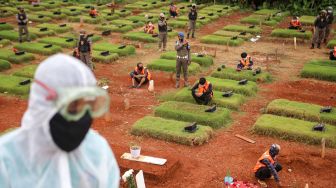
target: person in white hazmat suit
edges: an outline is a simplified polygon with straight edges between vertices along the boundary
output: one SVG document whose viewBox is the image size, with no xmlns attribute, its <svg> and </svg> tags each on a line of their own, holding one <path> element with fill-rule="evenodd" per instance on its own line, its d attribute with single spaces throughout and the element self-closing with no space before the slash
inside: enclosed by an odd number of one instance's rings
<svg viewBox="0 0 336 188">
<path fill-rule="evenodd" d="M 0 137 L 0 188 L 7 188 L 115 188 L 119 187 L 120 173 L 114 156 L 106 140 L 96 132 L 90 129 L 93 118 L 101 116 L 109 110 L 109 97 L 106 91 L 96 86 L 96 79 L 88 67 L 74 58 L 63 54 L 58 54 L 47 59 L 38 66 L 31 87 L 28 108 L 23 117 L 21 127 Z"/>
</svg>

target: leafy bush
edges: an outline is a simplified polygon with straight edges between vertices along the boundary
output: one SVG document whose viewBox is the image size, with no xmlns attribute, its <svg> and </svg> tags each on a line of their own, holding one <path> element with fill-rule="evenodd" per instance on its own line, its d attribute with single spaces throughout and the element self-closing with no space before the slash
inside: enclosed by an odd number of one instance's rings
<svg viewBox="0 0 336 188">
<path fill-rule="evenodd" d="M 56 32 L 59 34 L 61 33 L 65 33 L 72 30 L 72 27 L 68 25 L 67 25 L 63 27 L 59 26 L 63 24 L 59 24 L 59 25 L 57 24 L 43 23 L 44 24 L 40 24 L 35 27 L 42 28 L 47 28 Z"/>
<path fill-rule="evenodd" d="M 29 78 L 33 78 L 38 65 L 34 65 L 36 64 L 32 65 L 28 65 L 24 67 L 13 73 L 14 76 L 23 77 Z"/>
<path fill-rule="evenodd" d="M 0 31 L 5 30 L 12 30 L 15 28 L 13 26 L 7 23 L 3 24 L 0 24 Z"/>
<path fill-rule="evenodd" d="M 72 38 L 67 38 L 51 37 L 45 37 L 47 38 L 43 38 L 38 41 L 38 42 L 47 44 L 51 44 L 59 46 L 66 48 L 72 48 L 76 47 L 76 41 L 78 41 L 74 39 L 73 41 L 69 41 L 69 43 L 67 40 Z"/>
<path fill-rule="evenodd" d="M 253 76 L 253 71 L 247 70 L 241 71 L 239 72 L 234 69 L 235 68 L 230 68 L 226 67 L 228 68 L 223 69 L 220 71 L 215 70 L 211 75 L 213 77 L 225 79 L 228 79 L 237 80 L 237 81 L 245 79 L 256 82 L 268 82 L 272 80 L 271 76 L 270 74 L 266 72 L 262 72 L 262 73 L 255 76 Z"/>
<path fill-rule="evenodd" d="M 45 31 L 40 31 L 40 28 L 29 28 L 29 32 L 34 34 L 38 36 L 39 37 L 51 36 L 55 35 L 55 31 L 49 29 Z"/>
<path fill-rule="evenodd" d="M 240 38 L 234 39 L 233 39 L 230 37 L 226 37 L 215 35 L 207 35 L 201 38 L 201 43 L 210 44 L 226 45 L 228 44 L 230 46 L 239 46 L 243 44 L 244 40 Z"/>
<path fill-rule="evenodd" d="M 29 91 L 30 85 L 25 85 L 23 86 L 19 85 L 19 83 L 27 79 L 27 78 L 13 76 L 3 75 L 0 74 L 0 92 L 6 92 L 10 94 L 27 96 L 29 93 Z"/>
<path fill-rule="evenodd" d="M 196 63 L 200 65 L 201 66 L 208 67 L 212 65 L 213 65 L 213 58 L 210 56 L 198 57 L 197 55 L 193 54 L 191 54 L 191 61 Z M 165 59 L 176 60 L 177 55 L 176 51 L 172 51 L 168 52 L 162 53 L 160 57 L 161 59 Z"/>
<path fill-rule="evenodd" d="M 224 108 L 219 108 L 213 113 L 204 112 L 210 107 L 202 105 L 198 105 L 182 102 L 177 102 L 171 101 L 169 102 L 165 102 L 155 109 L 155 116 L 161 117 L 163 118 L 172 119 L 180 121 L 192 122 L 196 122 L 199 124 L 206 125 L 216 129 L 220 128 L 229 124 L 231 119 L 229 110 Z"/>
<path fill-rule="evenodd" d="M 120 45 L 118 45 L 106 42 L 102 42 L 104 43 L 98 43 L 93 45 L 93 49 L 99 51 L 110 51 L 112 53 L 116 53 L 120 56 L 126 56 L 135 54 L 135 47 L 129 45 L 124 48 L 120 49 L 119 50 Z"/>
<path fill-rule="evenodd" d="M 318 131 L 312 131 L 313 126 L 317 124 L 316 122 L 311 122 L 295 119 L 284 117 L 276 116 L 267 114 L 261 116 L 254 125 L 253 129 L 256 133 L 264 135 L 271 136 L 287 140 L 291 140 L 295 141 L 302 142 L 309 144 L 320 144 L 322 138 L 326 138 L 326 146 L 331 147 L 336 147 L 336 126 L 326 125 L 326 130 L 322 132 Z"/>
<path fill-rule="evenodd" d="M 303 39 L 311 39 L 312 35 L 312 33 L 311 31 L 307 31 L 303 33 L 297 30 L 285 29 L 274 29 L 271 34 L 271 36 L 278 37 L 290 38 L 295 37 Z"/>
<path fill-rule="evenodd" d="M 316 18 L 315 16 L 304 16 L 300 17 L 300 22 L 304 25 L 314 25 L 314 22 Z"/>
<path fill-rule="evenodd" d="M 301 72 L 301 77 L 308 78 L 313 78 L 321 80 L 334 81 L 336 81 L 336 61 L 322 60 L 313 60 L 305 64 Z"/>
<path fill-rule="evenodd" d="M 176 61 L 174 60 L 161 59 L 158 59 L 154 60 L 146 66 L 150 69 L 171 72 L 176 72 Z M 188 73 L 190 74 L 194 74 L 200 71 L 200 67 L 199 64 L 195 63 L 191 63 L 188 68 Z"/>
<path fill-rule="evenodd" d="M 253 27 L 255 28 L 249 28 L 249 26 L 239 25 L 228 25 L 224 27 L 223 30 L 230 31 L 241 32 L 245 32 L 253 34 L 256 34 L 261 33 L 261 28 L 258 26 Z"/>
<path fill-rule="evenodd" d="M 30 53 L 26 53 L 22 55 L 15 55 L 15 54 L 12 50 L 4 49 L 0 49 L 0 59 L 3 59 L 8 61 L 12 63 L 12 64 L 25 63 L 29 62 L 30 61 L 35 59 L 34 55 Z"/>
<path fill-rule="evenodd" d="M 213 90 L 220 91 L 233 91 L 236 93 L 238 93 L 247 96 L 252 96 L 256 95 L 257 90 L 257 85 L 255 82 L 251 81 L 250 81 L 245 85 L 239 85 L 237 80 L 223 79 L 211 77 L 207 77 L 206 79 L 213 84 Z"/>
<path fill-rule="evenodd" d="M 336 45 L 336 39 L 332 39 L 334 40 L 330 40 L 327 45 L 328 48 L 334 48 Z"/>
<path fill-rule="evenodd" d="M 333 109 L 331 113 L 320 113 L 320 110 L 323 106 L 312 104 L 293 101 L 291 101 L 284 99 L 277 99 L 268 104 L 267 109 L 266 108 L 267 112 L 268 113 L 281 116 L 291 117 L 309 121 L 322 122 L 331 124 L 336 125 L 336 111 L 334 110 Z"/>
<path fill-rule="evenodd" d="M 26 43 L 16 44 L 14 47 L 20 50 L 23 50 L 29 52 L 38 54 L 48 56 L 46 55 L 51 55 L 62 51 L 61 47 L 60 47 L 56 45 L 52 45 L 52 47 L 48 48 L 43 47 L 47 44 L 43 43 L 33 42 L 24 42 Z"/>
<path fill-rule="evenodd" d="M 101 55 L 101 51 L 93 51 L 92 53 L 92 57 L 93 61 L 103 63 L 111 63 L 115 61 L 119 58 L 119 55 L 116 53 L 111 53 L 108 55 L 107 56 L 103 56 Z"/>
<path fill-rule="evenodd" d="M 0 37 L 11 40 L 12 41 L 17 41 L 19 40 L 19 36 L 18 32 L 13 31 L 9 30 L 2 30 L 4 31 L 0 31 Z M 29 36 L 31 40 L 35 40 L 37 37 L 38 36 L 32 33 L 29 33 Z M 25 36 L 22 37 L 25 38 Z M 29 27 L 28 30 L 29 32 Z"/>
<path fill-rule="evenodd" d="M 131 132 L 133 135 L 142 136 L 148 136 L 159 139 L 167 141 L 174 142 L 181 144 L 193 146 L 196 145 L 201 145 L 209 141 L 212 136 L 213 132 L 212 128 L 207 126 L 203 126 L 199 125 L 198 130 L 194 133 L 189 133 L 184 131 L 184 127 L 189 123 L 180 121 L 173 120 L 169 120 L 156 117 L 147 116 L 142 119 L 138 120 L 133 126 Z"/>
<path fill-rule="evenodd" d="M 6 60 L 0 59 L 0 71 L 6 70 L 11 68 L 11 64 Z"/>
<path fill-rule="evenodd" d="M 216 31 L 216 32 L 212 34 L 215 35 L 226 37 L 231 37 L 229 38 L 237 36 L 239 38 L 241 38 L 245 40 L 248 40 L 253 37 L 253 35 L 249 33 L 247 33 L 244 35 L 239 34 L 242 32 L 235 32 L 231 31 L 219 30 L 220 31 Z"/>
<path fill-rule="evenodd" d="M 7 39 L 1 39 L 0 42 L 0 48 L 7 46 L 11 44 L 11 41 Z"/>
</svg>

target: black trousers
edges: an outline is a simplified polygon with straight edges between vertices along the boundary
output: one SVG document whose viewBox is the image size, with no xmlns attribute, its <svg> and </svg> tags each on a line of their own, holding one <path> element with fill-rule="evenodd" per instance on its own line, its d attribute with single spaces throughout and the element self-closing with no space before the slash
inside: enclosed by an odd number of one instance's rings
<svg viewBox="0 0 336 188">
<path fill-rule="evenodd" d="M 269 170 L 268 167 L 262 167 L 260 168 L 259 168 L 255 174 L 255 177 L 258 179 L 262 180 L 269 179 L 272 175 L 270 168 Z M 280 164 L 276 163 L 275 168 L 276 171 L 278 172 L 282 170 L 282 166 Z"/>
<path fill-rule="evenodd" d="M 196 93 L 194 89 L 192 92 L 192 95 L 195 100 L 198 104 L 207 105 L 211 100 L 212 99 L 211 94 L 207 95 L 204 95 L 204 94 L 200 96 L 201 97 L 196 96 Z"/>
</svg>

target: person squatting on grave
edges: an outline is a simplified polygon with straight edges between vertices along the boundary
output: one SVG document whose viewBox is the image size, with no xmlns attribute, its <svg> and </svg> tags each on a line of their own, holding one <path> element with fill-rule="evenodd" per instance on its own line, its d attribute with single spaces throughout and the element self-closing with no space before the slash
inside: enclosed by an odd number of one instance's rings
<svg viewBox="0 0 336 188">
<path fill-rule="evenodd" d="M 168 27 L 167 22 L 165 18 L 165 15 L 162 13 L 160 13 L 160 17 L 158 23 L 159 37 L 159 41 L 158 48 L 159 46 L 159 50 L 160 52 L 162 48 L 162 51 L 166 51 L 167 39 L 168 31 Z"/>
<path fill-rule="evenodd" d="M 155 27 L 151 21 L 148 21 L 144 28 L 144 32 L 148 34 L 154 34 Z"/>
<path fill-rule="evenodd" d="M 330 50 L 330 55 L 329 59 L 332 60 L 336 60 L 336 47 L 335 45 L 334 49 Z"/>
<path fill-rule="evenodd" d="M 92 50 L 92 43 L 90 37 L 85 34 L 87 33 L 83 30 L 81 30 L 80 33 L 79 41 L 77 45 L 79 56 L 81 61 L 84 62 L 93 72 L 93 64 L 91 60 Z"/>
<path fill-rule="evenodd" d="M 178 41 L 176 41 L 175 50 L 177 51 L 176 68 L 176 83 L 175 87 L 178 88 L 180 87 L 180 78 L 181 68 L 183 69 L 184 81 L 184 87 L 188 87 L 189 86 L 188 79 L 188 67 L 191 63 L 191 59 L 190 50 L 191 48 L 187 40 L 185 40 L 183 32 L 179 32 L 178 35 Z"/>
<path fill-rule="evenodd" d="M 28 28 L 27 23 L 28 25 L 28 17 L 26 13 L 25 12 L 23 7 L 20 7 L 18 8 L 19 12 L 16 16 L 16 19 L 18 23 L 19 40 L 20 43 L 22 43 L 22 35 L 25 35 L 26 39 L 26 41 L 30 42 L 30 40 Z"/>
<path fill-rule="evenodd" d="M 176 5 L 174 5 L 173 1 L 170 5 L 169 10 L 170 15 L 172 18 L 176 18 L 178 15 L 178 10 Z"/>
<path fill-rule="evenodd" d="M 213 97 L 213 93 L 212 84 L 203 77 L 199 79 L 199 82 L 194 85 L 191 92 L 193 97 L 198 104 L 206 105 L 211 101 Z"/>
<path fill-rule="evenodd" d="M 252 70 L 254 62 L 253 63 L 252 57 L 251 57 L 245 52 L 244 51 L 241 55 L 241 59 L 242 58 L 237 66 L 237 70 L 236 68 L 237 71 L 246 70 Z"/>
<path fill-rule="evenodd" d="M 292 20 L 290 22 L 290 27 L 289 25 L 288 29 L 298 30 L 301 30 L 302 29 L 302 25 L 298 17 L 297 16 L 293 16 Z"/>
<path fill-rule="evenodd" d="M 139 63 L 137 63 L 137 65 L 134 70 L 130 74 L 130 76 L 132 80 L 132 84 L 131 88 L 139 88 L 144 84 L 148 83 L 151 79 L 151 75 L 149 71 L 146 67 L 145 68 L 141 62 Z"/>
<path fill-rule="evenodd" d="M 89 16 L 93 18 L 96 18 L 98 15 L 98 13 L 96 9 L 94 8 L 96 7 L 91 7 L 90 11 L 89 12 Z"/>
<path fill-rule="evenodd" d="M 196 4 L 193 4 L 188 15 L 189 21 L 188 31 L 187 35 L 187 39 L 189 39 L 190 33 L 192 33 L 192 38 L 195 38 L 195 31 L 196 27 L 197 15 Z"/>
<path fill-rule="evenodd" d="M 272 177 L 273 176 L 275 180 L 278 185 L 281 185 L 280 180 L 278 174 L 282 169 L 282 167 L 276 160 L 276 158 L 280 151 L 280 146 L 277 144 L 272 144 L 269 150 L 266 151 L 258 160 L 254 168 L 255 177 L 259 180 L 258 181 L 262 186 L 266 184 L 264 181 L 263 183 L 263 181 Z"/>
<path fill-rule="evenodd" d="M 63 54 L 57 54 L 46 59 L 38 66 L 30 89 L 29 104 L 21 122 L 22 126 L 0 137 L 0 188 L 7 188 L 33 187 L 64 188 L 76 187 L 87 188 L 118 188 L 120 176 L 119 168 L 113 153 L 107 141 L 97 132 L 91 129 L 93 119 L 108 113 L 110 105 L 109 93 L 96 85 L 96 79 L 91 71 L 80 61 L 70 56 Z"/>
<path fill-rule="evenodd" d="M 327 12 L 324 10 L 322 10 L 318 16 L 316 18 L 314 24 L 314 35 L 313 37 L 311 49 L 314 49 L 315 45 L 316 44 L 317 44 L 317 48 L 321 48 L 320 46 L 323 39 L 324 39 L 327 25 L 327 20 L 326 16 Z"/>
<path fill-rule="evenodd" d="M 327 16 L 326 14 L 327 24 L 325 34 L 324 43 L 327 43 L 330 33 L 330 32 L 332 29 L 332 25 L 334 20 L 333 11 L 333 7 L 329 6 L 327 9 Z"/>
</svg>

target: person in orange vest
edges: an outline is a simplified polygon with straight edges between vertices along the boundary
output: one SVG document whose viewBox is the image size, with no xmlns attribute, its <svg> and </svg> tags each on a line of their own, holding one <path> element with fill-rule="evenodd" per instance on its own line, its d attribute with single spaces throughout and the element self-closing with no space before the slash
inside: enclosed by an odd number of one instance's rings
<svg viewBox="0 0 336 188">
<path fill-rule="evenodd" d="M 93 18 L 97 17 L 98 15 L 98 14 L 97 10 L 93 7 L 91 7 L 91 9 L 89 13 L 89 15 Z"/>
<path fill-rule="evenodd" d="M 241 59 L 242 58 L 237 66 L 237 71 L 240 71 L 244 69 L 251 70 L 252 70 L 252 67 L 254 63 L 253 62 L 252 57 L 251 57 L 245 52 L 244 51 L 241 55 Z"/>
<path fill-rule="evenodd" d="M 290 25 L 288 29 L 299 30 L 302 28 L 302 25 L 298 17 L 294 16 L 293 17 L 291 21 L 290 20 Z"/>
<path fill-rule="evenodd" d="M 151 75 L 147 68 L 143 66 L 144 65 L 140 62 L 141 63 L 137 63 L 137 65 L 134 70 L 130 74 L 132 80 L 132 84 L 131 88 L 139 88 L 144 84 L 150 81 L 151 79 Z"/>
<path fill-rule="evenodd" d="M 254 170 L 255 176 L 258 180 L 262 187 L 267 187 L 267 184 L 263 181 L 270 178 L 273 176 L 278 186 L 281 186 L 280 180 L 278 174 L 282 169 L 282 167 L 276 160 L 276 158 L 280 151 L 280 146 L 277 144 L 272 144 L 269 150 L 266 151 L 258 160 L 253 170 Z"/>
<path fill-rule="evenodd" d="M 169 11 L 172 18 L 176 18 L 178 16 L 178 12 L 176 4 L 175 6 L 174 3 L 171 3 L 170 6 Z"/>
<path fill-rule="evenodd" d="M 154 34 L 154 31 L 155 27 L 151 21 L 148 21 L 144 28 L 144 32 L 150 34 Z"/>
<path fill-rule="evenodd" d="M 212 99 L 213 95 L 212 84 L 203 77 L 199 79 L 199 82 L 194 85 L 192 89 L 192 95 L 196 102 L 199 104 L 207 105 Z"/>
<path fill-rule="evenodd" d="M 332 60 L 336 60 L 336 45 L 333 50 L 330 51 L 330 55 L 329 59 Z"/>
</svg>

